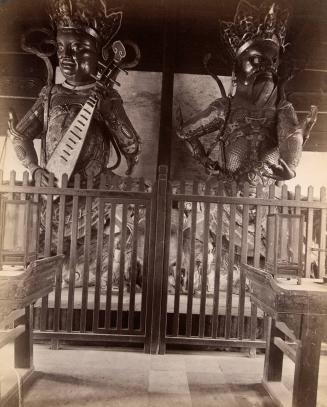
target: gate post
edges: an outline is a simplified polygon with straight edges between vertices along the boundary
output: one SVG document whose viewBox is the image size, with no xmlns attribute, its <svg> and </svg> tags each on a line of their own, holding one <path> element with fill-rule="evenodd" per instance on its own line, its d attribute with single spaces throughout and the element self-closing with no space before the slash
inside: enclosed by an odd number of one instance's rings
<svg viewBox="0 0 327 407">
<path fill-rule="evenodd" d="M 149 245 L 151 260 L 150 265 L 151 271 L 151 277 L 149 283 L 148 313 L 149 314 L 148 323 L 151 325 L 146 328 L 148 333 L 144 351 L 155 354 L 159 353 L 160 334 L 160 320 L 164 315 L 161 310 L 162 290 L 164 271 L 165 232 L 167 212 L 167 199 L 168 177 L 168 166 L 159 166 L 158 176 L 155 194 L 155 215 L 153 224 L 151 226 L 151 240 Z"/>
</svg>

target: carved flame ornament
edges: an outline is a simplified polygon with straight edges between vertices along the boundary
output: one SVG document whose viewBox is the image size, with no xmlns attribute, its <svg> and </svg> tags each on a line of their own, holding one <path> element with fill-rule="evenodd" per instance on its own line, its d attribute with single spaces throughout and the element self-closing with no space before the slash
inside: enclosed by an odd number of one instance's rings
<svg viewBox="0 0 327 407">
<path fill-rule="evenodd" d="M 224 41 L 228 46 L 233 58 L 239 55 L 255 41 L 259 39 L 264 40 L 273 41 L 280 47 L 284 47 L 285 42 L 287 22 L 289 14 L 288 10 L 282 10 L 274 3 L 268 7 L 264 3 L 259 9 L 246 1 L 242 0 L 238 5 L 233 22 L 227 22 L 223 21 L 221 24 L 222 36 Z"/>
<path fill-rule="evenodd" d="M 80 30 L 86 32 L 97 40 L 100 40 L 102 44 L 102 48 L 105 49 L 120 29 L 122 18 L 122 12 L 120 11 L 115 12 L 108 8 L 108 2 L 105 0 L 49 0 L 49 13 L 54 28 L 58 31 L 62 29 L 69 29 Z"/>
</svg>

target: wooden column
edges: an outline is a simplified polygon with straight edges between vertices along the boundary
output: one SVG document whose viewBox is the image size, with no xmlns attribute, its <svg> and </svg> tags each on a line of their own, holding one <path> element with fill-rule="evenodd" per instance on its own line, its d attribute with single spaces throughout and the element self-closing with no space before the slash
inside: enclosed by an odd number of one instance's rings
<svg viewBox="0 0 327 407">
<path fill-rule="evenodd" d="M 163 293 L 163 286 L 166 287 L 163 283 L 164 274 L 165 244 L 165 240 L 167 208 L 167 167 L 162 165 L 159 169 L 159 174 L 156 189 L 156 194 L 155 227 L 153 236 L 153 240 L 150 244 L 149 250 L 154 252 L 150 263 L 153 268 L 149 282 L 148 304 L 147 309 L 151 320 L 147 320 L 151 325 L 151 336 L 147 339 L 151 342 L 145 345 L 145 351 L 151 353 L 156 354 L 159 352 L 160 340 L 160 321 L 162 318 L 166 318 L 166 309 L 163 313 L 162 304 L 162 295 L 167 295 L 167 292 Z"/>
<path fill-rule="evenodd" d="M 274 338 L 279 337 L 285 340 L 285 336 L 276 328 L 276 320 L 270 317 L 268 322 L 267 333 L 267 341 L 265 354 L 264 377 L 264 381 L 269 381 L 280 382 L 282 378 L 283 357 L 283 353 L 274 343 Z"/>
<path fill-rule="evenodd" d="M 14 352 L 15 364 L 15 368 L 21 368 L 28 369 L 33 368 L 33 341 L 32 337 L 33 333 L 33 305 L 29 305 L 25 307 L 25 332 L 19 336 L 15 340 Z"/>
<path fill-rule="evenodd" d="M 301 340 L 298 346 L 296 356 L 293 391 L 293 407 L 312 407 L 316 406 L 320 355 L 322 336 L 326 315 L 303 315 L 301 323 Z"/>
<path fill-rule="evenodd" d="M 173 0 L 163 0 L 163 48 L 162 53 L 163 57 L 162 64 L 162 78 L 161 101 L 160 126 L 159 135 L 157 170 L 159 166 L 164 165 L 168 167 L 168 179 L 170 172 L 172 134 L 173 100 L 174 74 L 175 67 L 176 45 L 177 9 L 177 2 Z"/>
</svg>

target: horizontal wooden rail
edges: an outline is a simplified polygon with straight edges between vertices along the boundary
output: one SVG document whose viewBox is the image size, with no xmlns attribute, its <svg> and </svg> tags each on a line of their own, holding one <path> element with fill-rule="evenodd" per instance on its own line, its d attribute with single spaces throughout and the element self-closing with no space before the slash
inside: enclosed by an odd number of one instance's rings
<svg viewBox="0 0 327 407">
<path fill-rule="evenodd" d="M 96 341 L 105 342 L 115 342 L 119 343 L 123 342 L 128 343 L 144 343 L 145 337 L 144 335 L 135 335 L 121 334 L 115 335 L 101 334 L 89 332 L 79 333 L 81 332 L 59 332 L 41 331 L 33 331 L 33 338 L 37 340 L 49 339 L 53 339 L 69 341 L 91 341 L 98 342 Z"/>
<path fill-rule="evenodd" d="M 149 192 L 127 191 L 104 189 L 85 189 L 65 188 L 47 187 L 7 185 L 0 185 L 0 193 L 19 193 L 49 195 L 60 195 L 84 197 L 105 198 L 111 199 L 112 198 L 118 198 L 120 201 L 128 199 L 133 201 L 138 200 L 151 199 L 153 193 Z"/>
<path fill-rule="evenodd" d="M 276 328 L 289 338 L 293 340 L 295 343 L 297 340 L 297 339 L 294 333 L 284 322 L 276 321 Z"/>
<path fill-rule="evenodd" d="M 282 338 L 278 337 L 274 337 L 274 344 L 286 355 L 295 363 L 296 359 L 296 349 L 294 349 L 292 345 L 296 345 L 294 344 L 289 344 L 285 342 Z"/>
<path fill-rule="evenodd" d="M 267 342 L 260 340 L 247 340 L 216 338 L 215 339 L 211 338 L 187 337 L 177 336 L 179 337 L 167 336 L 165 339 L 166 344 L 191 345 L 199 346 L 222 347 L 231 347 L 248 348 L 252 347 L 259 348 L 265 348 Z"/>
<path fill-rule="evenodd" d="M 25 327 L 26 326 L 20 325 L 16 327 L 8 330 L 0 330 L 0 348 L 4 346 L 12 341 L 21 335 L 25 332 Z"/>
<path fill-rule="evenodd" d="M 176 194 L 172 194 L 170 198 L 172 201 L 195 202 L 226 204 L 247 205 L 276 206 L 275 207 L 307 208 L 318 209 L 327 209 L 327 202 L 315 201 L 301 201 L 293 200 L 271 199 L 248 197 L 250 198 L 240 197 L 219 196 L 213 195 L 196 195 Z"/>
</svg>

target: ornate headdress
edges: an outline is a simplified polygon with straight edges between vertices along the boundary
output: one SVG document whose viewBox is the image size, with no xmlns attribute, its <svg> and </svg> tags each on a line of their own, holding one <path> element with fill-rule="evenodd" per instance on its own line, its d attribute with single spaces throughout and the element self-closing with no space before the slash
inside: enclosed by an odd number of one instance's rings
<svg viewBox="0 0 327 407">
<path fill-rule="evenodd" d="M 284 47 L 287 21 L 289 14 L 287 10 L 282 10 L 275 4 L 271 4 L 268 8 L 265 3 L 258 8 L 250 4 L 245 0 L 240 0 L 236 12 L 233 22 L 221 22 L 222 36 L 224 41 L 229 47 L 234 58 L 238 56 L 257 39 L 273 41 L 280 47 Z"/>
<path fill-rule="evenodd" d="M 122 18 L 122 12 L 110 12 L 107 7 L 107 0 L 49 0 L 49 14 L 55 29 L 59 30 L 65 28 L 79 29 L 86 32 L 90 35 L 102 42 L 102 46 L 105 47 L 112 39 L 118 31 L 120 27 Z"/>
</svg>

